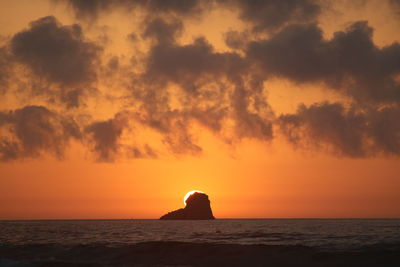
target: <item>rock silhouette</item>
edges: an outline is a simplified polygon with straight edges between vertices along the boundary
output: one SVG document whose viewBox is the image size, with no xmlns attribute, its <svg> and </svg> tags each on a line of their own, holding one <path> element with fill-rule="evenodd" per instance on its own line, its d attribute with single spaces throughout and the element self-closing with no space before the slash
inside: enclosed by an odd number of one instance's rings
<svg viewBox="0 0 400 267">
<path fill-rule="evenodd" d="M 186 207 L 168 213 L 164 215 L 159 219 L 163 220 L 206 220 L 215 219 L 212 212 L 209 199 L 207 195 L 203 193 L 195 192 L 187 198 L 186 203 Z"/>
</svg>

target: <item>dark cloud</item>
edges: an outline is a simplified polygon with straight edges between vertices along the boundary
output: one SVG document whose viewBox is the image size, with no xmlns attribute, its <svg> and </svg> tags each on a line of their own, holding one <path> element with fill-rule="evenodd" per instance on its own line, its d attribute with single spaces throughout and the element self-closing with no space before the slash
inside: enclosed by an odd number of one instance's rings
<svg viewBox="0 0 400 267">
<path fill-rule="evenodd" d="M 184 116 L 177 114 L 179 116 L 169 116 L 168 127 L 168 131 L 163 134 L 163 142 L 167 147 L 173 154 L 188 154 L 197 155 L 202 152 L 202 148 L 196 144 L 196 140 L 190 132 L 190 121 Z"/>
<path fill-rule="evenodd" d="M 165 122 L 170 114 L 177 116 L 176 112 L 172 112 L 168 105 L 169 99 L 166 89 L 170 83 L 178 85 L 182 90 L 181 101 L 183 106 L 180 110 L 180 116 L 189 123 L 194 119 L 204 126 L 216 133 L 223 130 L 222 126 L 225 119 L 232 119 L 235 123 L 236 138 L 258 138 L 269 141 L 272 137 L 271 113 L 263 95 L 262 79 L 254 74 L 250 63 L 243 57 L 237 53 L 227 52 L 223 53 L 215 52 L 212 46 L 202 37 L 195 39 L 192 43 L 184 45 L 177 44 L 173 39 L 156 37 L 157 41 L 150 50 L 147 61 L 147 68 L 143 76 L 144 83 L 153 85 L 153 91 L 147 85 L 145 93 L 138 98 L 145 103 L 144 109 L 149 108 L 148 114 L 153 117 L 159 112 L 160 119 L 154 121 Z M 162 23 L 163 27 L 158 27 L 150 32 L 163 37 L 162 33 L 175 33 L 178 28 L 170 24 Z M 153 103 L 168 103 L 160 108 Z M 190 136 L 181 126 L 183 136 Z M 156 123 L 158 128 L 161 123 Z M 151 119 L 147 121 L 155 122 Z M 189 144 L 186 140 L 184 143 Z"/>
<path fill-rule="evenodd" d="M 89 146 L 99 161 L 112 161 L 122 156 L 133 158 L 155 158 L 160 153 L 144 140 L 136 140 L 135 135 L 142 129 L 153 131 L 164 146 L 174 155 L 200 155 L 203 150 L 197 142 L 202 126 L 231 144 L 246 138 L 269 141 L 274 137 L 274 123 L 280 126 L 281 133 L 295 146 L 330 150 L 340 156 L 359 157 L 400 154 L 400 135 L 399 114 L 400 86 L 397 80 L 400 74 L 400 46 L 397 42 L 381 48 L 375 45 L 372 38 L 373 30 L 366 22 L 356 22 L 343 31 L 336 32 L 330 40 L 324 39 L 322 31 L 315 23 L 297 24 L 292 23 L 315 21 L 320 11 L 315 1 L 217 1 L 221 4 L 233 3 L 243 20 L 250 22 L 256 31 L 267 30 L 269 35 L 261 37 L 249 31 L 242 32 L 230 31 L 225 36 L 226 43 L 234 50 L 220 53 L 203 37 L 196 38 L 191 42 L 182 44 L 177 41 L 184 29 L 182 17 L 176 16 L 162 16 L 161 13 L 188 14 L 197 10 L 202 4 L 198 1 L 136 1 L 122 0 L 104 1 L 98 0 L 84 1 L 70 0 L 70 4 L 82 15 L 94 16 L 98 13 L 119 6 L 129 8 L 144 7 L 153 13 L 144 19 L 143 30 L 128 36 L 134 42 L 145 41 L 150 45 L 148 53 L 134 58 L 140 70 L 127 68 L 122 58 L 110 55 L 104 67 L 99 61 L 101 49 L 93 43 L 86 41 L 79 25 L 62 26 L 54 17 L 45 17 L 31 23 L 29 28 L 12 36 L 9 47 L 13 58 L 23 66 L 29 67 L 33 73 L 32 86 L 38 90 L 37 94 L 43 94 L 76 108 L 95 82 L 97 72 L 106 77 L 103 82 L 112 80 L 129 90 L 131 106 L 123 104 L 129 111 L 117 113 L 112 119 L 93 122 L 84 126 L 83 136 L 73 119 L 53 112 L 44 107 L 30 106 L 10 112 L 0 112 L 0 130 L 5 135 L 0 140 L 1 160 L 8 160 L 39 156 L 47 152 L 62 158 L 65 147 L 71 139 L 76 139 Z M 350 108 L 338 103 L 321 103 L 308 106 L 301 105 L 295 114 L 286 114 L 276 118 L 267 100 L 264 82 L 271 77 L 281 77 L 297 83 L 324 83 L 349 98 Z M 8 57 L 0 58 L 0 80 L 0 86 L 8 82 Z M 51 85 L 44 89 L 42 80 Z M 7 53 L 0 48 L 0 55 Z"/>
<path fill-rule="evenodd" d="M 212 2 L 209 0 L 204 1 L 198 0 L 147 0 L 136 1 L 140 3 L 144 6 L 149 10 L 156 13 L 159 12 L 163 13 L 164 12 L 172 12 L 178 14 L 184 15 L 189 14 L 187 15 L 192 15 L 197 12 L 200 12 L 202 7 L 201 4 L 202 2 L 207 3 Z"/>
<path fill-rule="evenodd" d="M 327 150 L 342 155 L 352 157 L 362 157 L 375 156 L 380 154 L 389 155 L 400 155 L 400 121 L 398 120 L 400 113 L 400 108 L 395 106 L 378 109 L 360 109 L 355 107 L 345 108 L 341 103 L 330 103 L 324 102 L 307 107 L 303 105 L 299 106 L 297 113 L 282 115 L 278 119 L 282 132 L 292 144 L 299 147 L 306 148 L 315 148 L 323 150 Z"/>
<path fill-rule="evenodd" d="M 224 118 L 226 118 L 228 114 L 228 110 L 226 107 L 212 106 L 213 107 L 203 108 L 192 108 L 191 110 L 187 111 L 186 112 L 188 117 L 193 118 L 201 125 L 207 129 L 211 130 L 212 132 L 217 133 L 221 131 L 224 122 Z"/>
<path fill-rule="evenodd" d="M 136 113 L 133 117 L 135 121 L 139 123 L 141 127 L 148 127 L 161 135 L 161 140 L 167 149 L 167 150 L 176 155 L 186 154 L 197 155 L 202 152 L 202 148 L 196 144 L 196 140 L 197 136 L 193 135 L 191 131 L 192 119 L 185 111 L 173 110 L 169 108 L 168 102 L 162 104 L 160 103 L 151 104 L 151 97 L 149 98 L 143 98 L 139 100 L 143 102 L 141 111 Z M 153 90 L 153 97 L 159 97 L 160 95 L 155 95 Z"/>
<path fill-rule="evenodd" d="M 80 139 L 80 131 L 78 126 L 72 118 L 55 113 L 42 106 L 26 106 L 26 107 L 7 112 L 4 111 L 0 112 L 0 130 L 2 133 L 0 140 L 0 159 L 3 161 L 37 157 L 47 153 L 52 154 L 59 158 L 63 158 L 64 151 L 71 139 Z"/>
<path fill-rule="evenodd" d="M 365 154 L 363 143 L 363 135 L 365 131 L 365 124 L 364 117 L 353 110 L 346 111 L 342 105 L 338 103 L 331 104 L 329 103 L 323 103 L 321 104 L 315 104 L 309 107 L 301 105 L 296 114 L 288 115 L 284 115 L 279 118 L 283 132 L 293 144 L 299 144 L 317 147 L 326 144 L 330 145 L 339 152 L 346 155 L 357 157 Z"/>
<path fill-rule="evenodd" d="M 346 95 L 351 96 L 355 101 L 379 102 L 395 102 L 400 100 L 400 85 L 395 79 L 395 75 L 400 75 L 400 44 L 396 43 L 380 48 L 373 43 L 372 37 L 373 29 L 365 22 L 361 21 L 353 24 L 344 31 L 336 32 L 331 40 L 324 40 L 321 29 L 314 24 L 300 25 L 290 25 L 269 39 L 250 42 L 246 52 L 249 58 L 259 63 L 264 70 L 266 75 L 287 78 L 296 82 L 324 82 L 332 88 L 339 89 Z"/>
<path fill-rule="evenodd" d="M 370 138 L 374 143 L 374 147 L 375 151 L 380 152 L 387 154 L 400 156 L 400 108 L 399 105 L 382 108 L 373 112 L 369 112 L 368 116 L 367 127 L 367 131 Z"/>
<path fill-rule="evenodd" d="M 321 9 L 317 1 L 313 0 L 237 0 L 235 1 L 239 8 L 240 18 L 253 24 L 253 31 L 269 30 L 275 30 L 290 23 L 305 23 L 313 21 L 317 18 L 320 13 Z M 224 1 L 229 5 L 233 1 Z"/>
<path fill-rule="evenodd" d="M 117 2 L 124 3 L 126 2 L 127 4 L 131 1 L 119 1 L 99 0 L 67 0 L 63 1 L 66 2 L 74 11 L 77 17 L 82 18 L 88 17 L 93 18 L 97 17 L 98 13 L 107 10 L 115 5 Z M 60 0 L 54 0 L 54 2 L 63 2 Z"/>
<path fill-rule="evenodd" d="M 249 36 L 249 34 L 245 32 L 241 32 L 232 30 L 224 34 L 224 39 L 227 46 L 233 49 L 245 49 L 246 46 L 248 42 Z"/>
<path fill-rule="evenodd" d="M 29 29 L 15 34 L 11 41 L 11 48 L 13 53 L 17 59 L 31 67 L 33 72 L 39 76 L 45 77 L 51 81 L 57 82 L 64 85 L 73 85 L 94 80 L 95 76 L 94 65 L 96 61 L 99 50 L 97 46 L 92 43 L 86 42 L 84 40 L 81 27 L 77 24 L 69 26 L 63 26 L 52 16 L 42 18 L 32 22 Z"/>
<path fill-rule="evenodd" d="M 207 82 L 224 77 L 239 75 L 239 72 L 245 72 L 245 68 L 249 65 L 237 53 L 218 53 L 213 51 L 213 47 L 203 38 L 197 38 L 193 43 L 185 45 L 162 43 L 155 45 L 150 51 L 147 63 L 147 70 L 145 74 L 146 79 L 154 81 L 170 81 L 181 85 L 183 89 L 189 92 L 195 92 L 198 87 Z"/>
<path fill-rule="evenodd" d="M 66 149 L 72 140 L 76 141 L 91 148 L 95 153 L 98 161 L 113 161 L 121 156 L 125 156 L 129 158 L 157 158 L 157 151 L 148 144 L 141 142 L 134 144 L 128 144 L 121 140 L 124 132 L 129 130 L 129 121 L 134 118 L 127 112 L 122 112 L 118 113 L 111 119 L 103 121 L 98 121 L 91 123 L 85 127 L 83 132 L 74 118 L 56 113 L 42 106 L 26 106 L 26 107 L 10 111 L 4 111 L 0 112 L 0 161 L 4 161 L 19 160 L 27 158 L 37 158 L 46 155 L 52 155 L 59 159 L 63 158 Z M 178 142 L 186 142 L 188 146 L 191 138 L 180 133 L 180 128 L 187 126 L 178 122 L 170 126 L 177 129 L 176 134 L 166 134 L 164 139 L 166 145 L 178 154 Z"/>
<path fill-rule="evenodd" d="M 93 122 L 85 127 L 85 131 L 86 137 L 93 152 L 95 152 L 97 161 L 104 162 L 111 162 L 121 157 L 134 158 L 157 158 L 159 153 L 148 144 L 141 140 L 135 140 L 133 131 L 132 122 L 135 121 L 135 114 L 126 111 L 115 114 L 113 118 L 106 120 Z M 124 134 L 131 137 L 129 141 L 123 139 Z"/>
<path fill-rule="evenodd" d="M 20 32 L 14 35 L 10 43 L 11 50 L 16 60 L 21 63 L 29 67 L 38 79 L 44 79 L 59 86 L 61 98 L 70 106 L 78 106 L 79 96 L 84 94 L 84 92 L 96 78 L 96 67 L 99 62 L 98 56 L 101 49 L 93 43 L 85 41 L 81 28 L 77 23 L 69 26 L 62 26 L 54 17 L 50 16 L 36 20 L 30 23 L 29 29 Z"/>
<path fill-rule="evenodd" d="M 8 87 L 8 82 L 10 74 L 10 67 L 9 65 L 10 63 L 8 58 L 9 56 L 6 51 L 5 47 L 0 47 L 0 95 L 5 93 L 7 91 Z"/>
<path fill-rule="evenodd" d="M 233 109 L 233 118 L 235 121 L 235 133 L 240 138 L 253 138 L 264 141 L 270 141 L 273 137 L 273 132 L 272 123 L 273 113 L 268 104 L 264 99 L 263 92 L 262 79 L 257 84 L 247 85 L 242 81 L 238 81 L 236 84 L 235 89 L 231 96 L 231 105 Z M 253 102 L 252 106 L 249 102 Z"/>
<path fill-rule="evenodd" d="M 160 18 L 156 18 L 149 21 L 148 22 L 143 33 L 143 37 L 148 38 L 155 38 L 158 43 L 163 45 L 167 44 L 171 44 L 175 42 L 176 37 L 181 33 L 183 29 L 183 25 L 181 21 L 177 20 L 173 20 L 173 21 L 168 23 L 164 20 Z"/>
<path fill-rule="evenodd" d="M 398 15 L 400 15 L 400 0 L 389 0 L 389 3 L 393 9 L 396 13 Z"/>
<path fill-rule="evenodd" d="M 128 153 L 128 157 L 131 158 L 153 158 L 153 159 L 158 157 L 158 153 L 150 146 L 151 145 L 145 144 L 142 149 L 138 148 L 139 147 L 133 146 L 129 147 L 130 153 Z"/>
<path fill-rule="evenodd" d="M 202 11 L 202 2 L 210 2 L 212 1 L 190 0 L 62 0 L 72 7 L 77 17 L 82 18 L 96 18 L 100 13 L 109 11 L 116 8 L 122 8 L 125 10 L 131 10 L 140 8 L 151 14 L 171 14 L 187 16 L 188 15 L 194 15 Z M 61 0 L 56 0 L 56 2 L 61 2 Z"/>
<path fill-rule="evenodd" d="M 240 18 L 247 22 L 249 22 L 253 25 L 253 29 L 257 31 L 264 30 L 274 30 L 289 23 L 303 22 L 310 22 L 316 20 L 320 12 L 320 7 L 318 1 L 312 0 L 210 0 L 61 0 L 53 0 L 57 2 L 66 2 L 74 11 L 77 17 L 82 18 L 88 18 L 92 19 L 98 17 L 99 14 L 116 9 L 132 10 L 137 9 L 143 10 L 151 17 L 169 14 L 181 16 L 192 17 L 201 13 L 206 9 L 212 7 L 234 8 L 238 9 Z"/>
<path fill-rule="evenodd" d="M 118 113 L 111 119 L 103 121 L 98 121 L 93 123 L 89 125 L 85 128 L 85 132 L 88 134 L 90 139 L 93 144 L 93 150 L 97 153 L 99 161 L 112 161 L 120 151 L 121 146 L 120 142 L 119 142 L 124 130 L 128 127 L 128 119 L 127 114 L 122 113 Z"/>
</svg>

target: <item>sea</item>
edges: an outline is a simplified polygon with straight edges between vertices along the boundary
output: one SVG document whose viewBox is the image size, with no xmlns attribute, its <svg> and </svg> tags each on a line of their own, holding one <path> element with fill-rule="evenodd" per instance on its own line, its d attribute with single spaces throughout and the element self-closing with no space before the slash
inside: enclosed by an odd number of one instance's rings
<svg viewBox="0 0 400 267">
<path fill-rule="evenodd" d="M 255 251 L 260 248 L 266 251 L 279 248 L 299 250 L 306 249 L 305 255 L 311 251 L 310 255 L 327 253 L 328 257 L 336 253 L 363 253 L 363 258 L 372 251 L 386 252 L 395 257 L 387 264 L 375 266 L 400 266 L 400 233 L 400 219 L 222 219 L 198 221 L 172 221 L 128 219 L 126 220 L 42 220 L 20 221 L 0 221 L 0 266 L 81 266 L 101 266 L 135 266 L 136 262 L 140 266 L 199 266 L 213 265 L 213 257 L 204 263 L 202 258 L 199 265 L 195 258 L 211 247 L 220 253 L 230 253 L 229 249 L 236 248 L 239 254 L 248 250 L 261 257 L 253 264 L 262 266 L 264 252 Z M 122 259 L 130 249 L 137 258 Z M 186 260 L 176 260 L 187 251 Z M 235 265 L 241 261 L 231 261 L 229 265 Z M 99 253 L 105 260 L 98 261 Z M 279 262 L 279 254 L 274 254 Z M 120 251 L 125 252 L 118 258 Z M 194 253 L 192 260 L 189 253 Z M 227 254 L 220 257 L 226 259 Z M 286 252 L 281 252 L 284 258 Z M 397 263 L 395 254 L 399 260 Z M 150 258 L 146 259 L 147 254 Z"/>
</svg>

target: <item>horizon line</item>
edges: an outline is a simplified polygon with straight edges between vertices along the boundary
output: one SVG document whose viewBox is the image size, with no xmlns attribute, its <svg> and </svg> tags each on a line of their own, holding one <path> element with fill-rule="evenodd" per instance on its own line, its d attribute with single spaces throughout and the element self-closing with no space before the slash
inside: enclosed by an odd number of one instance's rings
<svg viewBox="0 0 400 267">
<path fill-rule="evenodd" d="M 330 220 L 335 219 L 339 220 L 354 219 L 400 219 L 400 215 L 399 217 L 226 217 L 216 218 L 213 220 L 271 220 L 288 219 L 299 220 L 303 219 L 310 220 Z M 111 221 L 116 220 L 114 221 L 127 220 L 161 220 L 158 218 L 42 218 L 38 219 L 0 219 L 0 223 L 2 221 Z M 175 221 L 208 221 L 206 220 L 172 220 Z"/>
</svg>

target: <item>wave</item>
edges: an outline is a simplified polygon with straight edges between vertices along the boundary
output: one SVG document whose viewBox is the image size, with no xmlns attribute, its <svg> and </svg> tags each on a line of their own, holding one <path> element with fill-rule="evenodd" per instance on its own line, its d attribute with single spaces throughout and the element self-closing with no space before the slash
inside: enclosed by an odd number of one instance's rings
<svg viewBox="0 0 400 267">
<path fill-rule="evenodd" d="M 123 244 L 100 244 L 78 245 L 44 244 L 15 245 L 7 244 L 0 244 L 0 266 L 268 266 L 380 266 L 400 266 L 400 243 L 389 246 L 372 246 L 354 250 L 332 251 L 322 251 L 315 248 L 299 245 L 251 245 L 208 243 L 196 243 L 161 241 L 155 241 L 127 245 Z"/>
</svg>

